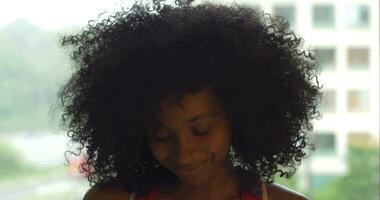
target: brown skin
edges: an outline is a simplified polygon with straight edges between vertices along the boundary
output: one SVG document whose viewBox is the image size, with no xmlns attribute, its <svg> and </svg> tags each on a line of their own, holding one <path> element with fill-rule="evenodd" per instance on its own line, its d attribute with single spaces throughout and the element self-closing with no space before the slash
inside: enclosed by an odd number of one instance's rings
<svg viewBox="0 0 380 200">
<path fill-rule="evenodd" d="M 83 199 L 84 200 L 128 200 L 129 198 L 129 192 L 110 188 L 102 189 L 98 191 L 96 191 L 92 188 L 93 189 L 88 190 L 85 195 Z M 308 198 L 296 192 L 284 187 L 277 184 L 268 184 L 267 187 L 268 195 L 268 199 L 271 200 L 308 200 Z M 173 198 L 166 198 L 166 199 L 167 200 L 171 200 L 176 199 L 176 198 L 171 197 Z M 217 199 L 220 200 L 230 200 L 228 199 Z M 160 199 L 165 199 L 164 197 Z M 177 198 L 177 199 L 181 199 L 183 198 Z"/>
<path fill-rule="evenodd" d="M 275 184 L 268 184 L 267 187 L 268 199 L 271 200 L 308 200 L 308 198 L 301 194 L 297 192 L 283 186 L 273 183 Z"/>
<path fill-rule="evenodd" d="M 230 171 L 227 166 L 227 157 L 231 141 L 231 134 L 228 121 L 223 111 L 218 105 L 210 89 L 206 88 L 196 93 L 186 95 L 181 101 L 181 105 L 178 104 L 174 96 L 164 99 L 162 106 L 163 113 L 157 118 L 162 127 L 153 132 L 153 136 L 149 140 L 149 145 L 153 155 L 162 165 L 170 170 L 180 178 L 181 182 L 172 192 L 158 195 L 166 198 L 169 195 L 173 197 L 181 197 L 181 199 L 221 199 L 225 198 L 238 197 L 238 186 L 237 181 Z M 181 168 L 195 168 L 200 165 L 204 165 L 198 171 L 192 174 L 185 175 L 178 170 Z"/>
<path fill-rule="evenodd" d="M 228 153 L 231 142 L 231 133 L 229 124 L 226 116 L 222 108 L 218 106 L 216 99 L 209 88 L 204 88 L 196 93 L 186 95 L 181 101 L 180 106 L 174 97 L 169 97 L 163 100 L 161 105 L 163 113 L 158 116 L 159 127 L 153 131 L 149 139 L 149 145 L 153 155 L 162 165 L 170 170 L 179 177 L 181 181 L 179 184 L 170 188 L 159 188 L 158 200 L 164 199 L 169 200 L 181 199 L 220 200 L 230 200 L 239 198 L 239 185 L 237 180 L 230 171 L 227 166 Z M 301 195 L 284 187 L 275 184 L 271 184 L 267 186 L 269 200 L 303 200 L 308 199 Z M 88 190 L 84 198 L 85 200 L 124 199 L 129 196 L 128 192 L 110 189 L 105 189 L 101 191 Z M 180 173 L 180 168 L 196 168 L 200 166 L 196 171 L 189 174 Z"/>
</svg>

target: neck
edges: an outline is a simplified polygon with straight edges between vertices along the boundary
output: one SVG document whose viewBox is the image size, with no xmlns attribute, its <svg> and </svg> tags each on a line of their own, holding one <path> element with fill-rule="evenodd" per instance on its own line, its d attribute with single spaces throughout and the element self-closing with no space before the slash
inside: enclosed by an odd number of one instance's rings
<svg viewBox="0 0 380 200">
<path fill-rule="evenodd" d="M 214 177 L 210 177 L 210 180 L 201 184 L 197 185 L 188 185 L 185 183 L 180 183 L 177 188 L 177 193 L 181 199 L 185 199 L 182 197 L 187 197 L 190 199 L 226 199 L 239 198 L 239 183 L 236 177 L 226 168 L 220 170 L 216 173 Z"/>
</svg>

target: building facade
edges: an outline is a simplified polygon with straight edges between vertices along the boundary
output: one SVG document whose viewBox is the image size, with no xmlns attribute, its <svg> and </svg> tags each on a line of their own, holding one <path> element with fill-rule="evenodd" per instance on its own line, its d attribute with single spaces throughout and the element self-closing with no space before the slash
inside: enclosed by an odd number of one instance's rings
<svg viewBox="0 0 380 200">
<path fill-rule="evenodd" d="M 330 179 L 348 173 L 347 159 L 349 155 L 348 148 L 350 144 L 379 145 L 379 102 L 379 0 L 273 0 L 269 1 L 259 0 L 237 0 L 236 3 L 242 3 L 275 15 L 283 16 L 289 23 L 292 30 L 304 39 L 304 47 L 317 55 L 321 72 L 319 76 L 319 81 L 323 86 L 322 118 L 315 121 L 312 139 L 317 148 L 301 166 L 298 173 L 299 177 L 298 185 L 300 189 L 305 191 L 319 186 Z M 227 4 L 234 1 L 216 1 Z"/>
</svg>

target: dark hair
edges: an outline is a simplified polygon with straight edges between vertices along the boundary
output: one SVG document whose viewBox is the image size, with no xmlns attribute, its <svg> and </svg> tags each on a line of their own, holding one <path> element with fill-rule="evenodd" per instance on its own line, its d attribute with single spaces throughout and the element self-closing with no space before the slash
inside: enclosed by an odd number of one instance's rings
<svg viewBox="0 0 380 200">
<path fill-rule="evenodd" d="M 71 78 L 60 90 L 58 94 L 63 109 L 62 122 L 68 129 L 68 134 L 72 142 L 82 144 L 80 150 L 85 149 L 88 167 L 82 167 L 89 173 L 88 180 L 93 187 L 113 183 L 129 191 L 145 194 L 158 184 L 171 183 L 176 180 L 176 176 L 160 165 L 152 155 L 147 145 L 146 136 L 155 121 L 155 117 L 159 111 L 159 103 L 163 98 L 175 94 L 179 101 L 186 94 L 198 91 L 204 86 L 210 87 L 225 111 L 231 126 L 232 136 L 232 146 L 234 150 L 233 167 L 242 187 L 248 189 L 258 188 L 258 181 L 272 182 L 275 174 L 288 177 L 292 175 L 306 154 L 310 132 L 312 128 L 311 120 L 318 117 L 319 113 L 316 109 L 320 102 L 320 89 L 316 74 L 318 73 L 314 56 L 302 48 L 302 40 L 289 29 L 289 24 L 279 17 L 273 18 L 269 15 L 247 6 L 234 4 L 228 5 L 219 5 L 207 3 L 192 6 L 190 1 L 176 1 L 176 5 L 168 5 L 159 0 L 154 0 L 151 6 L 136 2 L 130 9 L 124 9 L 99 22 L 90 21 L 85 30 L 78 34 L 68 35 L 62 38 L 62 45 L 73 47 L 71 57 L 75 64 L 75 71 Z"/>
</svg>

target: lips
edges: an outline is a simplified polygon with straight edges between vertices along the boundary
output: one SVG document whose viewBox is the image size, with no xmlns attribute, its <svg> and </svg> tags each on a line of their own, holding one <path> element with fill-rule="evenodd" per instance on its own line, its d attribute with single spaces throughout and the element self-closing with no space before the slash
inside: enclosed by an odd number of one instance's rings
<svg viewBox="0 0 380 200">
<path fill-rule="evenodd" d="M 180 168 L 178 170 L 179 173 L 183 175 L 190 175 L 195 173 L 200 169 L 204 166 L 203 165 L 208 161 L 206 160 L 207 161 L 202 161 L 202 162 L 195 166 L 190 167 Z"/>
</svg>

